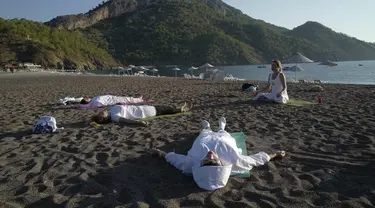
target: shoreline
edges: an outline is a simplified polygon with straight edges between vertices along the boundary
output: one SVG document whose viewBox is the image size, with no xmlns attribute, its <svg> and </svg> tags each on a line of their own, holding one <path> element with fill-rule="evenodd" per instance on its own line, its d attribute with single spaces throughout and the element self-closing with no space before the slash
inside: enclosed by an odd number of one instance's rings
<svg viewBox="0 0 375 208">
<path fill-rule="evenodd" d="M 126 76 L 114 74 L 102 74 L 84 73 L 64 72 L 39 71 L 41 72 L 16 72 L 13 74 L 9 72 L 0 72 L 0 78 L 5 77 L 9 77 L 13 76 L 15 77 L 20 76 L 24 77 L 33 76 L 43 75 L 48 76 L 65 76 L 63 75 L 70 76 L 80 76 L 85 77 L 89 76 L 98 77 L 106 77 L 129 78 L 152 78 L 167 79 L 171 79 L 194 80 L 198 80 L 200 79 L 187 79 L 181 76 L 180 77 L 166 76 L 159 76 L 161 77 L 153 76 Z M 332 83 L 328 82 L 318 83 L 293 83 L 289 81 L 287 81 L 288 85 L 295 85 L 293 84 L 300 85 L 323 85 L 321 86 L 328 85 L 355 85 L 369 87 L 375 86 L 375 82 L 374 84 L 363 83 L 365 84 L 359 83 Z M 239 82 L 243 83 L 250 82 L 262 83 L 266 83 L 266 81 L 262 80 L 227 80 L 218 82 L 235 82 L 239 83 Z M 212 82 L 214 81 L 206 80 L 201 80 L 199 81 Z"/>
</svg>

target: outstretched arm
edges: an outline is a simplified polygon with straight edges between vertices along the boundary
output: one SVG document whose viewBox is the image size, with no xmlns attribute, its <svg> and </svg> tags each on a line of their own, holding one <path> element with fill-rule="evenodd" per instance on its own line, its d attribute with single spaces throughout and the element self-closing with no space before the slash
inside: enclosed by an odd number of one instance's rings
<svg viewBox="0 0 375 208">
<path fill-rule="evenodd" d="M 191 174 L 192 172 L 192 168 L 193 164 L 190 157 L 185 155 L 177 154 L 173 152 L 171 152 L 165 155 L 165 157 L 166 161 L 173 165 L 176 168 L 180 170 L 184 173 L 187 174 Z"/>
<path fill-rule="evenodd" d="M 271 160 L 276 159 L 280 159 L 284 157 L 286 153 L 284 152 L 286 151 L 279 151 L 277 152 L 272 154 L 268 154 L 264 152 L 260 152 L 256 154 L 247 156 L 241 155 L 239 155 L 237 160 L 236 162 L 237 166 L 241 167 L 241 168 L 250 170 L 253 166 L 254 167 L 260 166 L 265 164 Z"/>
<path fill-rule="evenodd" d="M 236 163 L 237 166 L 242 168 L 244 169 L 248 169 L 248 170 L 252 169 L 252 167 L 260 166 L 265 164 L 270 161 L 271 158 L 267 153 L 263 152 L 259 152 L 259 153 L 252 155 L 249 156 L 239 155 L 237 160 Z"/>
<path fill-rule="evenodd" d="M 121 117 L 120 117 L 118 121 L 120 123 L 126 124 L 137 125 L 144 126 L 148 126 L 148 123 L 146 121 L 134 120 L 128 119 Z"/>
<path fill-rule="evenodd" d="M 268 82 L 267 84 L 263 89 L 254 91 L 255 93 L 253 94 L 256 94 L 269 91 L 271 90 L 271 85 L 270 81 L 271 75 L 269 75 Z"/>
</svg>

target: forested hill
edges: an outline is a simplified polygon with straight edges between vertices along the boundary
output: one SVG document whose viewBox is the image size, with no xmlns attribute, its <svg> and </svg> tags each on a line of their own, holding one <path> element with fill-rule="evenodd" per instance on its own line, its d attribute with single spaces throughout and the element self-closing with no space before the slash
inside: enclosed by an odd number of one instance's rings
<svg viewBox="0 0 375 208">
<path fill-rule="evenodd" d="M 375 59 L 375 47 L 373 43 L 367 43 L 334 31 L 316 22 L 308 22 L 291 30 L 254 19 L 219 0 L 187 0 L 183 1 L 165 0 L 110 0 L 101 4 L 84 14 L 57 17 L 44 24 L 52 28 L 40 26 L 44 30 L 36 30 L 33 40 L 43 40 L 42 48 L 34 42 L 32 48 L 41 48 L 46 52 L 38 52 L 40 58 L 35 60 L 49 60 L 44 62 L 55 63 L 54 59 L 63 60 L 68 63 L 96 63 L 112 65 L 116 62 L 123 64 L 202 64 L 208 62 L 215 64 L 243 64 L 266 63 L 273 59 L 287 56 L 295 52 L 299 52 L 316 61 L 329 60 L 335 61 Z M 17 57 L 25 53 L 7 45 L 5 50 Z M 63 47 L 52 34 L 62 34 L 66 40 L 63 44 L 75 47 Z M 4 21 L 8 24 L 15 24 L 10 21 Z M 45 29 L 51 35 L 46 35 Z"/>
<path fill-rule="evenodd" d="M 94 41 L 90 42 L 85 34 L 79 31 L 69 31 L 62 29 L 51 28 L 40 23 L 26 20 L 5 20 L 0 18 L 0 64 L 3 65 L 8 63 L 23 62 L 30 62 L 39 64 L 47 68 L 55 68 L 63 65 L 67 68 L 90 68 L 116 66 L 117 64 L 111 55 L 106 51 L 107 43 L 105 42 Z"/>
<path fill-rule="evenodd" d="M 286 34 L 291 36 L 303 38 L 317 45 L 325 51 L 325 55 L 328 59 L 335 60 L 375 60 L 375 44 L 365 42 L 349 36 L 342 33 L 338 33 L 327 27 L 317 22 L 310 21 L 298 27 L 297 27 L 290 31 L 286 32 Z"/>
</svg>

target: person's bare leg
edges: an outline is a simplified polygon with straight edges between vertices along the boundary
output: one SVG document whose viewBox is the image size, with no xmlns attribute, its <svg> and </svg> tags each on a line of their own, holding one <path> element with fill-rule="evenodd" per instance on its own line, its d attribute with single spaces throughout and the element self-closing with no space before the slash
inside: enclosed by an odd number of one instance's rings
<svg viewBox="0 0 375 208">
<path fill-rule="evenodd" d="M 285 151 L 278 151 L 278 152 L 271 154 L 269 154 L 270 158 L 270 160 L 279 159 L 283 159 L 281 158 L 285 157 L 285 153 L 286 155 Z"/>
</svg>

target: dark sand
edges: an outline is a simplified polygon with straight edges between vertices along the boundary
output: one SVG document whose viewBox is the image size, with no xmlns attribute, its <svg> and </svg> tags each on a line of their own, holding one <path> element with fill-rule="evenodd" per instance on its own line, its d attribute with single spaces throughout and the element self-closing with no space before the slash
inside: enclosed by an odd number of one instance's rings
<svg viewBox="0 0 375 208">
<path fill-rule="evenodd" d="M 163 79 L 54 75 L 36 73 L 28 75 L 0 75 L 0 179 L 0 207 L 209 207 L 374 207 L 375 203 L 375 130 L 374 103 L 375 86 L 337 85 L 324 85 L 323 104 L 304 107 L 296 107 L 266 104 L 258 105 L 249 103 L 249 95 L 239 90 L 242 83 L 234 82 L 218 83 L 168 78 Z M 212 192 L 199 189 L 190 176 L 186 176 L 170 165 L 147 154 L 147 148 L 158 147 L 167 151 L 186 153 L 199 132 L 201 120 L 207 119 L 215 129 L 220 116 L 225 116 L 228 122 L 227 127 L 228 132 L 243 131 L 246 135 L 248 153 L 283 149 L 287 151 L 286 158 L 252 170 L 251 177 L 247 179 L 231 178 L 226 187 Z M 188 100 L 195 104 L 194 115 L 152 120 L 148 128 L 107 124 L 101 130 L 88 126 L 87 120 L 96 110 L 78 110 L 54 105 L 57 100 L 66 96 L 99 95 L 103 94 L 126 95 L 143 94 L 154 99 L 156 104 L 170 104 L 179 105 Z M 64 129 L 55 134 L 41 135 L 28 134 L 39 115 L 53 115 Z M 317 93 L 305 92 L 309 85 L 289 84 L 289 93 L 292 98 L 300 98 L 316 102 Z"/>
</svg>

